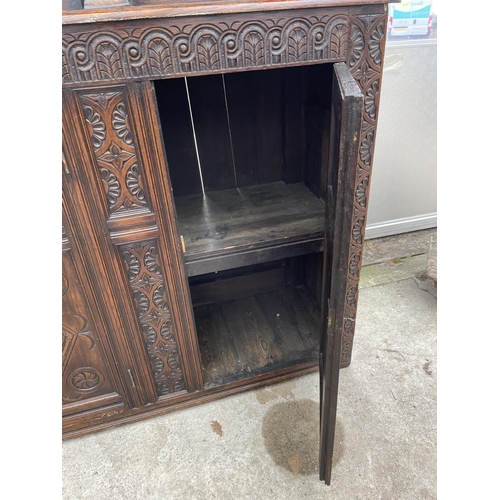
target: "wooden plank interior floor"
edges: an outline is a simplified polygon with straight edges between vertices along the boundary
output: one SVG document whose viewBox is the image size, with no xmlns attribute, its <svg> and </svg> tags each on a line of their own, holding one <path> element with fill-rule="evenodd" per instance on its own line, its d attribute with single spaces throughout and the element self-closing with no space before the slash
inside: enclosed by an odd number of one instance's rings
<svg viewBox="0 0 500 500">
<path fill-rule="evenodd" d="M 313 301 L 304 286 L 300 285 L 229 301 L 221 302 L 195 308 L 194 311 L 200 347 L 203 371 L 206 388 L 218 386 L 248 377 L 300 363 L 318 359 L 320 317 L 318 305 Z"/>
<path fill-rule="evenodd" d="M 200 194 L 179 197 L 175 199 L 179 231 L 185 242 L 185 263 L 193 260 L 247 250 L 305 241 L 322 240 L 324 235 L 325 205 L 302 183 L 285 185 L 282 181 L 253 186 L 209 192 L 204 196 Z"/>
</svg>

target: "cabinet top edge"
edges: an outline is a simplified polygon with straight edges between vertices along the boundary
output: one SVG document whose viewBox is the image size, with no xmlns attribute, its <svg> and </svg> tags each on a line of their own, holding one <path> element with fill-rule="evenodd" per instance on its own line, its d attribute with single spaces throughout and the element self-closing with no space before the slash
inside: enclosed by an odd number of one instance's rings
<svg viewBox="0 0 500 500">
<path fill-rule="evenodd" d="M 66 11 L 62 12 L 62 25 L 68 25 L 109 22 L 144 19 L 170 18 L 203 15 L 215 15 L 254 12 L 289 10 L 315 8 L 343 7 L 382 4 L 388 4 L 390 0 L 253 0 L 232 1 L 220 0 L 215 2 L 203 0 L 192 2 L 174 1 L 167 5 L 143 6 Z M 399 3 L 400 0 L 391 0 L 391 2 Z"/>
</svg>

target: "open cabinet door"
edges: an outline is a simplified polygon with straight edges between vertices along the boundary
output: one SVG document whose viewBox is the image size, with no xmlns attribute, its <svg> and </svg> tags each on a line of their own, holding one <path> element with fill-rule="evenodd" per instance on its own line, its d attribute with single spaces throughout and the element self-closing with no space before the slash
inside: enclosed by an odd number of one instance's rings
<svg viewBox="0 0 500 500">
<path fill-rule="evenodd" d="M 350 319 L 344 317 L 344 305 L 346 300 L 349 251 L 353 210 L 354 192 L 363 102 L 363 95 L 344 62 L 334 65 L 332 105 L 332 121 L 330 141 L 331 152 L 328 170 L 322 301 L 322 318 L 320 354 L 320 479 L 330 485 L 334 442 L 343 323 Z"/>
</svg>

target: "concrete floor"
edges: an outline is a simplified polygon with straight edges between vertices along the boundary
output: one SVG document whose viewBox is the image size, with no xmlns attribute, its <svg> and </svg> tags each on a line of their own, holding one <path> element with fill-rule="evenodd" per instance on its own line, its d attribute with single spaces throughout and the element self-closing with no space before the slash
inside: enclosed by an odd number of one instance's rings
<svg viewBox="0 0 500 500">
<path fill-rule="evenodd" d="M 300 499 L 304 498 L 348 500 L 361 499 L 436 499 L 436 286 L 425 277 L 428 238 L 435 230 L 367 241 L 361 281 L 358 313 L 352 365 L 341 371 L 335 454 L 331 487 L 318 480 L 319 386 L 317 373 L 185 410 L 91 435 L 63 442 L 63 498 L 67 500 L 88 499 L 221 499 Z"/>
</svg>

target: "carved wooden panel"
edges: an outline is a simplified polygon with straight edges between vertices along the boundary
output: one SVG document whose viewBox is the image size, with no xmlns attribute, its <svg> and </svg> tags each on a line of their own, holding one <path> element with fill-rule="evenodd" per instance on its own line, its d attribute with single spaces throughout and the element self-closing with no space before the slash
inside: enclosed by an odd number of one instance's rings
<svg viewBox="0 0 500 500">
<path fill-rule="evenodd" d="M 158 254 L 156 241 L 133 244 L 120 247 L 121 252 L 125 265 L 136 309 L 142 329 L 143 336 L 149 356 L 159 396 L 181 391 L 186 389 L 182 371 L 175 332 L 173 326 L 170 307 L 166 293 L 166 284 L 164 280 L 161 263 Z"/>
<path fill-rule="evenodd" d="M 160 131 L 158 124 L 148 125 L 152 113 L 144 107 L 141 85 L 135 83 L 74 91 L 68 89 L 68 102 L 74 105 L 84 132 L 81 143 L 87 156 L 74 171 L 73 187 L 79 187 L 96 224 L 95 228 L 99 231 L 97 249 L 110 252 L 103 261 L 93 260 L 102 274 L 93 277 L 94 286 L 109 295 L 102 302 L 103 309 L 111 308 L 112 300 L 118 304 L 106 316 L 111 318 L 116 313 L 124 324 L 115 327 L 116 345 L 120 345 L 125 335 L 136 346 L 130 354 L 142 363 L 140 367 L 134 367 L 131 359 L 119 365 L 128 382 L 130 371 L 136 383 L 132 388 L 139 387 L 139 377 L 146 378 L 152 394 L 148 394 L 148 403 L 157 401 L 159 397 L 198 389 L 201 384 L 201 370 L 189 358 L 197 355 L 197 345 L 191 337 L 196 335 L 194 329 L 187 329 L 190 310 L 186 310 L 187 299 L 179 296 L 183 271 L 178 262 L 172 262 L 175 258 L 182 259 L 176 233 L 173 202 L 167 202 L 172 193 L 164 174 L 166 168 L 162 151 L 158 149 Z M 138 279 L 129 283 L 135 259 L 142 262 Z M 153 271 L 151 262 L 161 252 L 163 265 L 159 263 Z M 85 254 L 92 256 L 98 252 L 89 247 Z M 180 358 L 190 360 L 183 368 Z M 148 308 L 145 316 L 142 309 L 147 301 Z M 82 221 L 88 231 L 92 227 L 86 222 Z M 79 242 L 88 246 L 86 237 Z M 154 240 L 154 248 L 145 247 Z M 153 333 L 157 341 L 151 344 Z M 155 104 L 148 96 L 148 103 Z M 123 273 L 124 263 L 128 271 Z"/>
<path fill-rule="evenodd" d="M 96 403 L 89 407 L 93 407 L 123 401 L 117 392 L 109 369 L 105 354 L 101 345 L 85 299 L 71 255 L 71 250 L 63 252 L 62 259 L 62 309 L 63 313 L 62 322 L 62 389 L 63 405 L 70 406 L 82 406 L 76 404 L 94 398 Z M 97 396 L 108 396 L 97 400 Z"/>
<path fill-rule="evenodd" d="M 150 80 L 278 67 L 345 61 L 364 94 L 364 105 L 349 247 L 348 281 L 345 296 L 342 335 L 342 366 L 348 366 L 351 357 L 374 144 L 379 103 L 386 20 L 380 5 L 286 11 L 135 20 L 112 23 L 89 23 L 63 27 L 63 87 L 79 87 L 76 92 L 67 90 L 65 129 L 73 152 L 68 156 L 72 169 L 67 178 L 79 186 L 78 196 L 70 196 L 75 227 L 89 227 L 78 240 L 78 256 L 87 255 L 84 265 L 92 269 L 91 283 L 101 283 L 98 272 L 104 272 L 105 293 L 94 289 L 100 305 L 112 318 L 110 332 L 118 339 L 111 347 L 104 345 L 107 354 L 116 349 L 120 385 L 133 367 L 137 385 L 123 385 L 123 393 L 138 406 L 182 404 L 204 386 L 197 364 L 197 347 L 192 319 L 189 315 L 189 293 L 184 278 L 170 186 L 164 174 L 166 169 Z M 105 402 L 123 404 L 111 381 L 104 355 L 79 284 L 70 251 L 66 254 L 66 301 L 63 334 L 63 385 L 67 408 L 84 403 L 100 409 Z M 125 417 L 129 410 L 120 408 L 98 416 L 103 420 Z M 162 260 L 158 260 L 157 249 L 161 249 Z M 131 346 L 119 339 L 126 336 Z M 91 253 L 102 244 L 104 250 Z M 81 421 L 81 428 L 92 423 Z M 91 260 L 100 261 L 93 268 Z M 96 324 L 103 319 L 95 315 Z"/>
<path fill-rule="evenodd" d="M 110 239 L 107 225 L 113 222 L 141 219 L 152 215 L 148 208 L 135 206 L 127 210 L 116 212 L 109 218 L 109 207 L 99 167 L 104 165 L 96 159 L 108 149 L 105 142 L 132 146 L 127 151 L 137 158 L 142 175 L 142 161 L 134 140 L 128 140 L 134 127 L 129 124 L 129 106 L 122 86 L 111 89 L 88 89 L 82 94 L 96 97 L 103 93 L 101 101 L 95 104 L 102 117 L 106 133 L 113 128 L 113 111 L 122 101 L 126 107 L 125 127 L 118 126 L 105 138 L 102 146 L 93 144 L 92 139 L 99 134 L 89 134 L 89 123 L 85 115 L 81 96 L 73 91 L 63 91 L 63 145 L 68 167 L 67 171 L 63 169 L 63 199 L 64 225 L 71 243 L 71 252 L 81 276 L 84 291 L 88 294 L 88 305 L 98 326 L 102 347 L 111 359 L 107 365 L 112 370 L 127 406 L 132 408 L 144 406 L 157 400 L 156 390 L 135 313 L 126 293 L 127 284 L 122 273 L 123 266 L 119 254 Z M 124 170 L 134 165 L 127 158 L 122 165 L 120 181 L 125 182 Z M 90 416 L 83 421 L 72 422 L 72 431 L 75 425 L 89 425 Z M 102 417 L 101 422 L 113 417 Z M 118 172 L 120 164 L 114 165 Z"/>
<path fill-rule="evenodd" d="M 129 119 L 129 113 L 122 87 L 111 91 L 84 93 L 79 94 L 81 104 L 92 146 L 106 194 L 110 214 L 117 216 L 128 213 L 148 211 L 148 203 L 146 193 L 143 185 L 141 164 L 137 154 Z"/>
<path fill-rule="evenodd" d="M 190 75 L 218 71 L 236 70 L 331 61 L 344 61 L 351 49 L 351 24 L 349 16 L 336 9 L 333 13 L 315 12 L 292 13 L 283 11 L 276 16 L 260 14 L 242 14 L 221 20 L 201 18 L 179 19 L 159 19 L 152 23 L 124 23 L 119 27 L 94 29 L 77 33 L 73 29 L 63 34 L 62 70 L 63 85 L 88 82 L 127 80 L 148 77 L 152 78 Z"/>
<path fill-rule="evenodd" d="M 346 61 L 365 97 L 362 133 L 359 156 L 351 241 L 349 285 L 345 303 L 346 312 L 343 336 L 342 366 L 347 366 L 350 361 L 357 303 L 359 277 L 375 136 L 386 25 L 386 14 L 344 14 L 341 9 L 331 9 L 330 13 L 307 11 L 291 13 L 283 11 L 278 18 L 268 14 L 248 14 L 228 17 L 220 21 L 203 18 L 177 19 L 161 19 L 148 23 L 122 23 L 120 29 L 94 28 L 90 31 L 73 28 L 63 36 L 63 85 L 94 81 L 124 80 L 178 76 L 330 61 Z M 110 206 L 124 210 L 124 202 L 118 200 L 126 184 L 111 168 L 99 167 L 107 190 Z M 96 124 L 93 140 L 97 143 L 103 132 L 98 121 L 88 110 L 90 120 Z M 129 183 L 140 179 L 135 170 L 129 173 Z M 127 204 L 137 202 L 128 196 Z"/>
<path fill-rule="evenodd" d="M 364 95 L 364 106 L 362 118 L 362 127 L 356 177 L 354 208 L 352 216 L 347 288 L 343 315 L 344 319 L 341 358 L 341 367 L 349 366 L 352 351 L 359 286 L 360 273 L 362 262 L 362 251 L 364 240 L 370 181 L 379 102 L 386 28 L 386 15 L 374 14 L 353 16 L 351 34 L 352 52 L 348 59 L 348 65 L 352 74 Z"/>
</svg>

